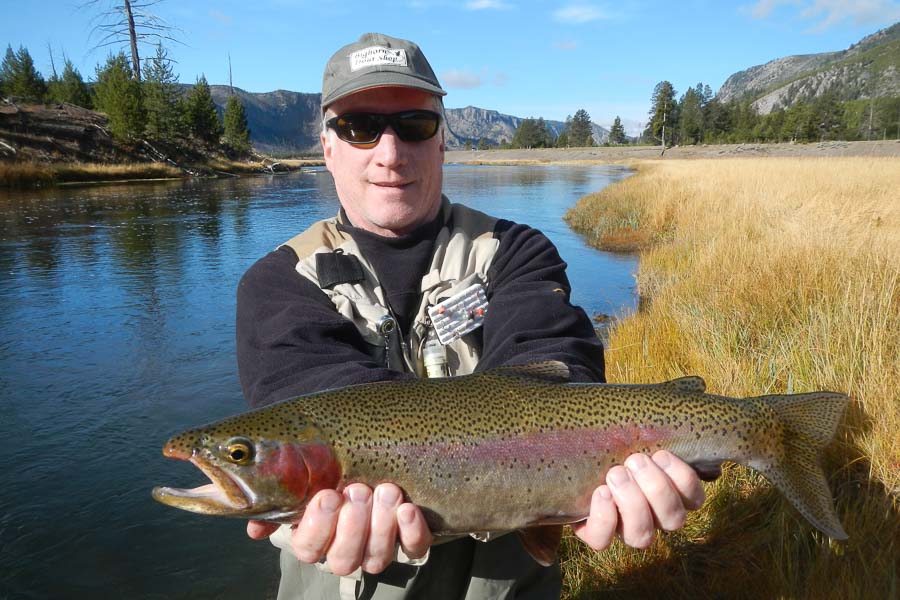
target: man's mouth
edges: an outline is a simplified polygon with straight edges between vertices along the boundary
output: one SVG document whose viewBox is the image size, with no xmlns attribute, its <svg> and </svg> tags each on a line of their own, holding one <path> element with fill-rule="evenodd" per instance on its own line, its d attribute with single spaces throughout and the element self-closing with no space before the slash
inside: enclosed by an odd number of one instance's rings
<svg viewBox="0 0 900 600">
<path fill-rule="evenodd" d="M 373 185 L 384 188 L 394 188 L 401 189 L 410 186 L 414 182 L 408 181 L 401 181 L 393 182 L 387 181 L 383 182 L 379 182 L 371 182 Z"/>
</svg>

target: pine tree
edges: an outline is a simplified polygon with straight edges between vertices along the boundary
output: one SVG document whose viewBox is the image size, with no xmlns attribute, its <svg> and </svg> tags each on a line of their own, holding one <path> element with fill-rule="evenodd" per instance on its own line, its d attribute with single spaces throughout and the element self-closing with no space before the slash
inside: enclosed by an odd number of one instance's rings
<svg viewBox="0 0 900 600">
<path fill-rule="evenodd" d="M 211 144 L 217 144 L 222 133 L 217 110 L 211 96 L 211 92 L 205 76 L 201 75 L 193 87 L 184 99 L 183 106 L 183 113 L 186 124 L 191 133 L 199 139 Z"/>
<path fill-rule="evenodd" d="M 235 94 L 228 97 L 223 118 L 223 140 L 225 144 L 235 152 L 243 154 L 249 152 L 251 147 L 249 139 L 249 132 L 246 115 L 243 105 Z"/>
<path fill-rule="evenodd" d="M 568 137 L 569 143 L 573 146 L 580 147 L 593 146 L 592 124 L 590 116 L 585 109 L 579 109 L 572 119 L 568 133 Z"/>
<path fill-rule="evenodd" d="M 610 130 L 609 141 L 611 144 L 618 145 L 625 144 L 627 141 L 626 133 L 618 114 L 615 118 Z"/>
<path fill-rule="evenodd" d="M 671 145 L 673 126 L 678 121 L 674 118 L 676 105 L 675 98 L 675 91 L 671 83 L 667 81 L 662 81 L 655 86 L 651 99 L 651 108 L 649 112 L 650 120 L 648 124 L 646 134 L 650 137 L 667 145 Z"/>
<path fill-rule="evenodd" d="M 18 52 L 13 52 L 10 44 L 7 48 L 6 54 L 0 69 L 0 92 L 7 96 L 20 97 L 29 100 L 39 102 L 43 101 L 47 93 L 47 86 L 44 79 L 34 66 L 34 62 L 28 51 L 24 46 L 20 46 Z"/>
<path fill-rule="evenodd" d="M 17 62 L 15 53 L 12 49 L 11 45 L 8 45 L 4 59 L 0 65 L 0 96 L 8 96 L 7 88 L 11 83 Z"/>
<path fill-rule="evenodd" d="M 540 117 L 536 124 L 537 129 L 538 141 L 535 147 L 540 147 L 545 148 L 553 146 L 553 137 L 543 117 Z"/>
<path fill-rule="evenodd" d="M 145 133 L 151 139 L 164 142 L 172 142 L 176 137 L 178 129 L 182 119 L 179 106 L 180 93 L 178 87 L 178 78 L 172 67 L 166 51 L 160 42 L 157 46 L 156 55 L 145 65 L 143 86 L 146 117 Z"/>
<path fill-rule="evenodd" d="M 528 118 L 523 120 L 514 135 L 511 144 L 512 148 L 530 148 L 547 147 L 552 146 L 552 137 L 544 122 L 543 118 L 536 119 Z"/>
<path fill-rule="evenodd" d="M 94 88 L 96 99 L 96 108 L 108 116 L 110 130 L 114 138 L 121 141 L 129 141 L 137 139 L 144 132 L 145 120 L 140 83 L 133 78 L 130 65 L 124 53 L 109 56 L 106 65 L 97 68 L 97 80 Z"/>
<path fill-rule="evenodd" d="M 93 104 L 91 96 L 90 90 L 78 70 L 70 60 L 66 58 L 62 76 L 60 77 L 53 77 L 48 83 L 48 98 L 54 102 L 63 102 L 72 104 L 86 108 L 92 108 Z"/>
<path fill-rule="evenodd" d="M 689 87 L 679 102 L 679 115 L 678 132 L 680 141 L 685 144 L 695 144 L 701 142 L 703 135 L 702 87 L 699 91 Z"/>
</svg>

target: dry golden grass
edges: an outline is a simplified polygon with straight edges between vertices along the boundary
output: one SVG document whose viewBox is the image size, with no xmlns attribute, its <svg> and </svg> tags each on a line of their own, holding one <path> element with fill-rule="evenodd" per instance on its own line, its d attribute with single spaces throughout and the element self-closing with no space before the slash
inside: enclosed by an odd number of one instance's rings
<svg viewBox="0 0 900 600">
<path fill-rule="evenodd" d="M 29 162 L 10 163 L 0 162 L 0 186 L 14 187 L 69 182 L 140 179 L 155 179 L 180 177 L 184 175 L 181 170 L 164 163 L 102 164 L 90 163 L 62 163 L 48 164 Z"/>
<path fill-rule="evenodd" d="M 165 163 L 138 163 L 118 164 L 74 163 L 0 162 L 0 187 L 20 187 L 75 182 L 91 182 L 180 178 L 188 176 L 185 171 Z M 211 172 L 222 175 L 246 175 L 266 172 L 268 166 L 277 161 L 280 170 L 295 170 L 305 166 L 315 166 L 323 164 L 322 160 L 315 159 L 265 160 L 242 161 L 213 156 L 205 164 L 193 165 L 192 169 L 205 173 Z"/>
<path fill-rule="evenodd" d="M 611 382 L 652 382 L 687 374 L 703 375 L 711 392 L 739 396 L 827 389 L 849 393 L 853 403 L 825 461 L 838 510 L 850 538 L 845 544 L 831 542 L 811 528 L 760 476 L 735 465 L 707 489 L 709 500 L 682 532 L 661 536 L 646 553 L 618 546 L 596 555 L 569 539 L 564 554 L 567 598 L 607 597 L 897 598 L 900 592 L 900 191 L 900 158 L 843 158 L 797 159 L 767 158 L 646 162 L 638 174 L 579 202 L 567 219 L 600 246 L 616 231 L 631 230 L 647 239 L 641 256 L 639 288 L 648 308 L 619 322 L 612 330 L 606 361 Z"/>
</svg>

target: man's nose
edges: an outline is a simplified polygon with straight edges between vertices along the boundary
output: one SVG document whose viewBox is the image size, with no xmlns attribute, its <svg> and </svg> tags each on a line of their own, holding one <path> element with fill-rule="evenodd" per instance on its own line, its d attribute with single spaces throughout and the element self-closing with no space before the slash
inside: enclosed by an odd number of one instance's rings
<svg viewBox="0 0 900 600">
<path fill-rule="evenodd" d="M 388 125 L 382 134 L 375 148 L 375 157 L 378 164 L 382 166 L 390 167 L 394 167 L 405 162 L 405 155 L 404 142 L 401 141 L 392 128 Z"/>
</svg>

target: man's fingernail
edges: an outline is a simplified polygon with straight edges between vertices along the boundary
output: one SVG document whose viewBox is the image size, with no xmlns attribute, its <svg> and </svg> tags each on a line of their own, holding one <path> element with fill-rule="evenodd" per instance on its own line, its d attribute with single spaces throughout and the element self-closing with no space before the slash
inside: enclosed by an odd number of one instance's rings
<svg viewBox="0 0 900 600">
<path fill-rule="evenodd" d="M 639 471 L 647 466 L 647 458 L 642 454 L 635 454 L 627 459 L 625 463 L 628 468 L 633 471 Z"/>
<path fill-rule="evenodd" d="M 599 487 L 597 492 L 602 499 L 607 500 L 611 500 L 612 496 L 610 490 L 605 486 Z"/>
<path fill-rule="evenodd" d="M 319 504 L 320 508 L 324 511 L 329 512 L 334 512 L 340 506 L 340 501 L 338 497 L 334 494 L 329 493 L 322 497 Z"/>
<path fill-rule="evenodd" d="M 613 468 L 609 473 L 609 479 L 611 484 L 615 486 L 621 486 L 627 484 L 630 478 L 627 470 L 623 468 Z"/>
<path fill-rule="evenodd" d="M 348 488 L 347 492 L 351 502 L 356 503 L 364 503 L 368 502 L 370 496 L 370 492 L 368 488 L 364 487 L 357 486 L 353 486 Z"/>
<path fill-rule="evenodd" d="M 670 466 L 671 462 L 670 456 L 668 452 L 664 451 L 661 451 L 656 453 L 653 457 L 654 462 L 660 467 L 664 469 L 668 468 Z"/>
<path fill-rule="evenodd" d="M 375 493 L 376 498 L 380 505 L 387 507 L 393 507 L 400 498 L 397 488 L 390 486 L 384 486 L 377 488 Z"/>
</svg>

